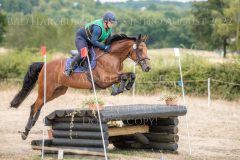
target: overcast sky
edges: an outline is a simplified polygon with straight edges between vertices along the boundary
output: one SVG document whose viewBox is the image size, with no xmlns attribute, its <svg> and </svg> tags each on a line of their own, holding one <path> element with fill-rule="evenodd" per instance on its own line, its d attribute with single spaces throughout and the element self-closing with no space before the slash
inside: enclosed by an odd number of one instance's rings
<svg viewBox="0 0 240 160">
<path fill-rule="evenodd" d="M 196 1 L 208 1 L 206 0 L 157 0 L 160 1 L 172 1 L 183 2 Z M 101 3 L 108 2 L 125 2 L 128 0 L 100 0 Z M 139 0 L 135 0 L 133 1 L 137 1 Z M 148 1 L 151 2 L 151 0 Z M 157 1 L 155 0 L 154 0 L 152 1 Z M 98 0 L 94 0 L 96 1 Z"/>
</svg>

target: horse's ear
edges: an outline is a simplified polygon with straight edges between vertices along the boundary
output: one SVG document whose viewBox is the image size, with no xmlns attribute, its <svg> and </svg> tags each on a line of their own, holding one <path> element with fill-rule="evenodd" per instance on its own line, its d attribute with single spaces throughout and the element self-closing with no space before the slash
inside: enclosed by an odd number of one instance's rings
<svg viewBox="0 0 240 160">
<path fill-rule="evenodd" d="M 145 37 L 144 35 L 143 39 L 142 37 L 143 41 L 146 41 L 147 37 L 147 33 Z"/>
<path fill-rule="evenodd" d="M 141 33 L 138 37 L 137 41 L 140 41 L 141 39 Z"/>
</svg>

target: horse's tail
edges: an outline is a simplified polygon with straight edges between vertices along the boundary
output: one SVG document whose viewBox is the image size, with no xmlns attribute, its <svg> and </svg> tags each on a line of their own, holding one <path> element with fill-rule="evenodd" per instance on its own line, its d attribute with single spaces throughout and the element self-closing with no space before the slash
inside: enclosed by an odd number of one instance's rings
<svg viewBox="0 0 240 160">
<path fill-rule="evenodd" d="M 15 96 L 13 100 L 10 103 L 10 107 L 13 108 L 18 108 L 25 99 L 27 97 L 34 87 L 38 78 L 40 72 L 44 64 L 43 62 L 37 62 L 30 65 L 29 66 L 28 71 L 25 75 L 22 88 Z"/>
</svg>

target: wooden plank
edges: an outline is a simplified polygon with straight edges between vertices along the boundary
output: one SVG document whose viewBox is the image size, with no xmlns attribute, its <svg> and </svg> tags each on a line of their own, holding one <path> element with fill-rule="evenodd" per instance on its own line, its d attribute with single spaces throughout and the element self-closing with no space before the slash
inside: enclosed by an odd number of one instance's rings
<svg viewBox="0 0 240 160">
<path fill-rule="evenodd" d="M 55 146 L 70 146 L 75 147 L 73 146 L 80 147 L 92 147 L 101 148 L 103 147 L 103 143 L 102 140 L 85 139 L 75 139 L 59 138 L 56 138 L 52 139 L 52 145 Z M 105 147 L 108 147 L 109 144 L 108 140 L 103 141 L 105 142 Z"/>
<path fill-rule="evenodd" d="M 144 134 L 150 141 L 157 142 L 178 142 L 179 140 L 179 136 L 175 134 L 159 134 L 147 133 L 149 134 Z"/>
<path fill-rule="evenodd" d="M 178 127 L 176 126 L 150 126 L 149 129 L 150 132 L 159 133 L 164 133 L 173 134 L 177 134 L 178 132 Z"/>
<path fill-rule="evenodd" d="M 79 147 L 63 146 L 50 146 L 48 147 L 53 148 L 68 149 L 74 150 L 87 151 L 96 152 L 100 152 L 104 153 L 104 149 L 102 148 L 85 147 Z M 52 150 L 44 150 L 45 152 L 43 153 L 50 154 L 58 154 L 58 151 Z M 77 153 L 68 152 L 64 152 L 64 154 L 75 154 Z M 108 147 L 107 149 L 106 147 L 106 152 L 109 153 Z"/>
<path fill-rule="evenodd" d="M 57 116 L 60 117 L 64 117 L 66 113 L 65 114 L 65 110 L 57 110 L 55 111 Z"/>
<path fill-rule="evenodd" d="M 135 134 L 136 132 L 143 133 L 148 133 L 149 131 L 149 126 L 147 125 L 142 125 L 140 126 L 132 126 L 120 127 L 116 127 L 110 128 L 108 129 L 109 135 L 110 136 L 117 136 L 124 135 Z"/>
<path fill-rule="evenodd" d="M 86 160 L 84 159 L 99 160 L 105 160 L 105 156 L 96 156 L 81 154 L 82 155 L 70 154 L 64 154 L 63 158 L 66 159 L 82 159 Z M 43 154 L 47 157 L 52 157 L 56 159 L 58 159 L 58 154 L 57 154 L 45 153 L 47 154 Z M 107 155 L 108 159 L 109 159 L 109 158 Z"/>
<path fill-rule="evenodd" d="M 159 105 L 159 106 L 154 108 L 141 110 L 135 109 L 137 110 L 131 110 L 127 111 L 123 110 L 105 110 L 100 112 L 101 116 L 102 119 L 106 119 L 108 121 L 117 120 L 115 119 L 124 120 L 134 120 L 138 118 L 141 119 L 145 118 L 162 117 L 173 117 L 182 116 L 186 114 L 187 112 L 187 108 L 184 106 L 171 106 Z"/>
<path fill-rule="evenodd" d="M 100 125 L 98 124 L 91 124 L 77 123 L 73 123 L 73 127 L 71 127 L 72 131 L 101 131 L 100 129 Z M 53 123 L 52 128 L 54 130 L 68 130 L 69 132 L 70 128 L 70 123 Z M 106 124 L 102 124 L 102 128 L 103 132 L 106 132 L 108 129 L 108 125 Z"/>
<path fill-rule="evenodd" d="M 100 140 L 102 139 L 101 132 L 96 132 L 80 131 L 73 131 L 71 132 L 69 131 L 53 130 L 52 134 L 54 138 L 70 138 L 70 134 L 71 134 L 72 138 L 83 139 L 100 139 Z M 104 139 L 107 140 L 109 137 L 109 133 L 107 132 L 103 132 Z"/>
<path fill-rule="evenodd" d="M 44 146 L 44 150 L 48 150 L 55 151 L 63 150 L 65 152 L 71 152 L 75 154 L 88 154 L 95 155 L 104 156 L 104 153 L 98 152 L 89 151 L 81 150 L 77 150 L 62 148 L 61 149 L 59 145 L 59 148 L 55 148 L 57 147 L 55 146 L 48 147 Z M 42 150 L 42 146 L 32 146 L 32 148 L 38 150 Z M 100 146 L 99 148 L 101 148 Z"/>
</svg>

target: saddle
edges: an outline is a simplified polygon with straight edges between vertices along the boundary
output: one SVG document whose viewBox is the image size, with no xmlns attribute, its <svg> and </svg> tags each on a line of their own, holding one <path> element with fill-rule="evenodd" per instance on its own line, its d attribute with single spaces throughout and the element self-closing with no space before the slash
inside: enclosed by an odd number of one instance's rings
<svg viewBox="0 0 240 160">
<path fill-rule="evenodd" d="M 73 72 L 77 72 L 80 73 L 85 72 L 86 75 L 88 80 L 93 84 L 94 83 L 95 85 L 95 89 L 97 90 L 101 90 L 106 88 L 101 88 L 94 80 L 92 83 L 92 80 L 89 68 L 88 67 L 89 65 L 88 64 L 87 57 L 83 57 L 85 58 L 75 67 L 78 67 L 74 69 Z M 88 46 L 87 48 L 89 57 L 89 60 L 91 64 L 91 69 L 94 69 L 96 66 L 96 61 L 95 56 L 96 58 L 96 53 L 94 51 L 92 46 Z M 71 56 L 66 62 L 66 64 L 65 65 L 67 69 L 70 64 L 73 57 L 80 53 L 76 50 L 71 50 Z M 93 88 L 89 89 L 92 90 L 93 90 Z"/>
<path fill-rule="evenodd" d="M 77 65 L 77 67 L 81 66 L 82 67 L 86 70 L 88 66 L 87 58 L 85 56 L 82 61 Z M 93 58 L 93 53 L 91 49 L 91 46 L 88 46 L 87 48 L 89 57 L 89 61 L 91 62 Z M 71 58 L 75 58 L 73 57 L 75 56 L 80 53 L 76 50 L 71 50 Z"/>
</svg>

